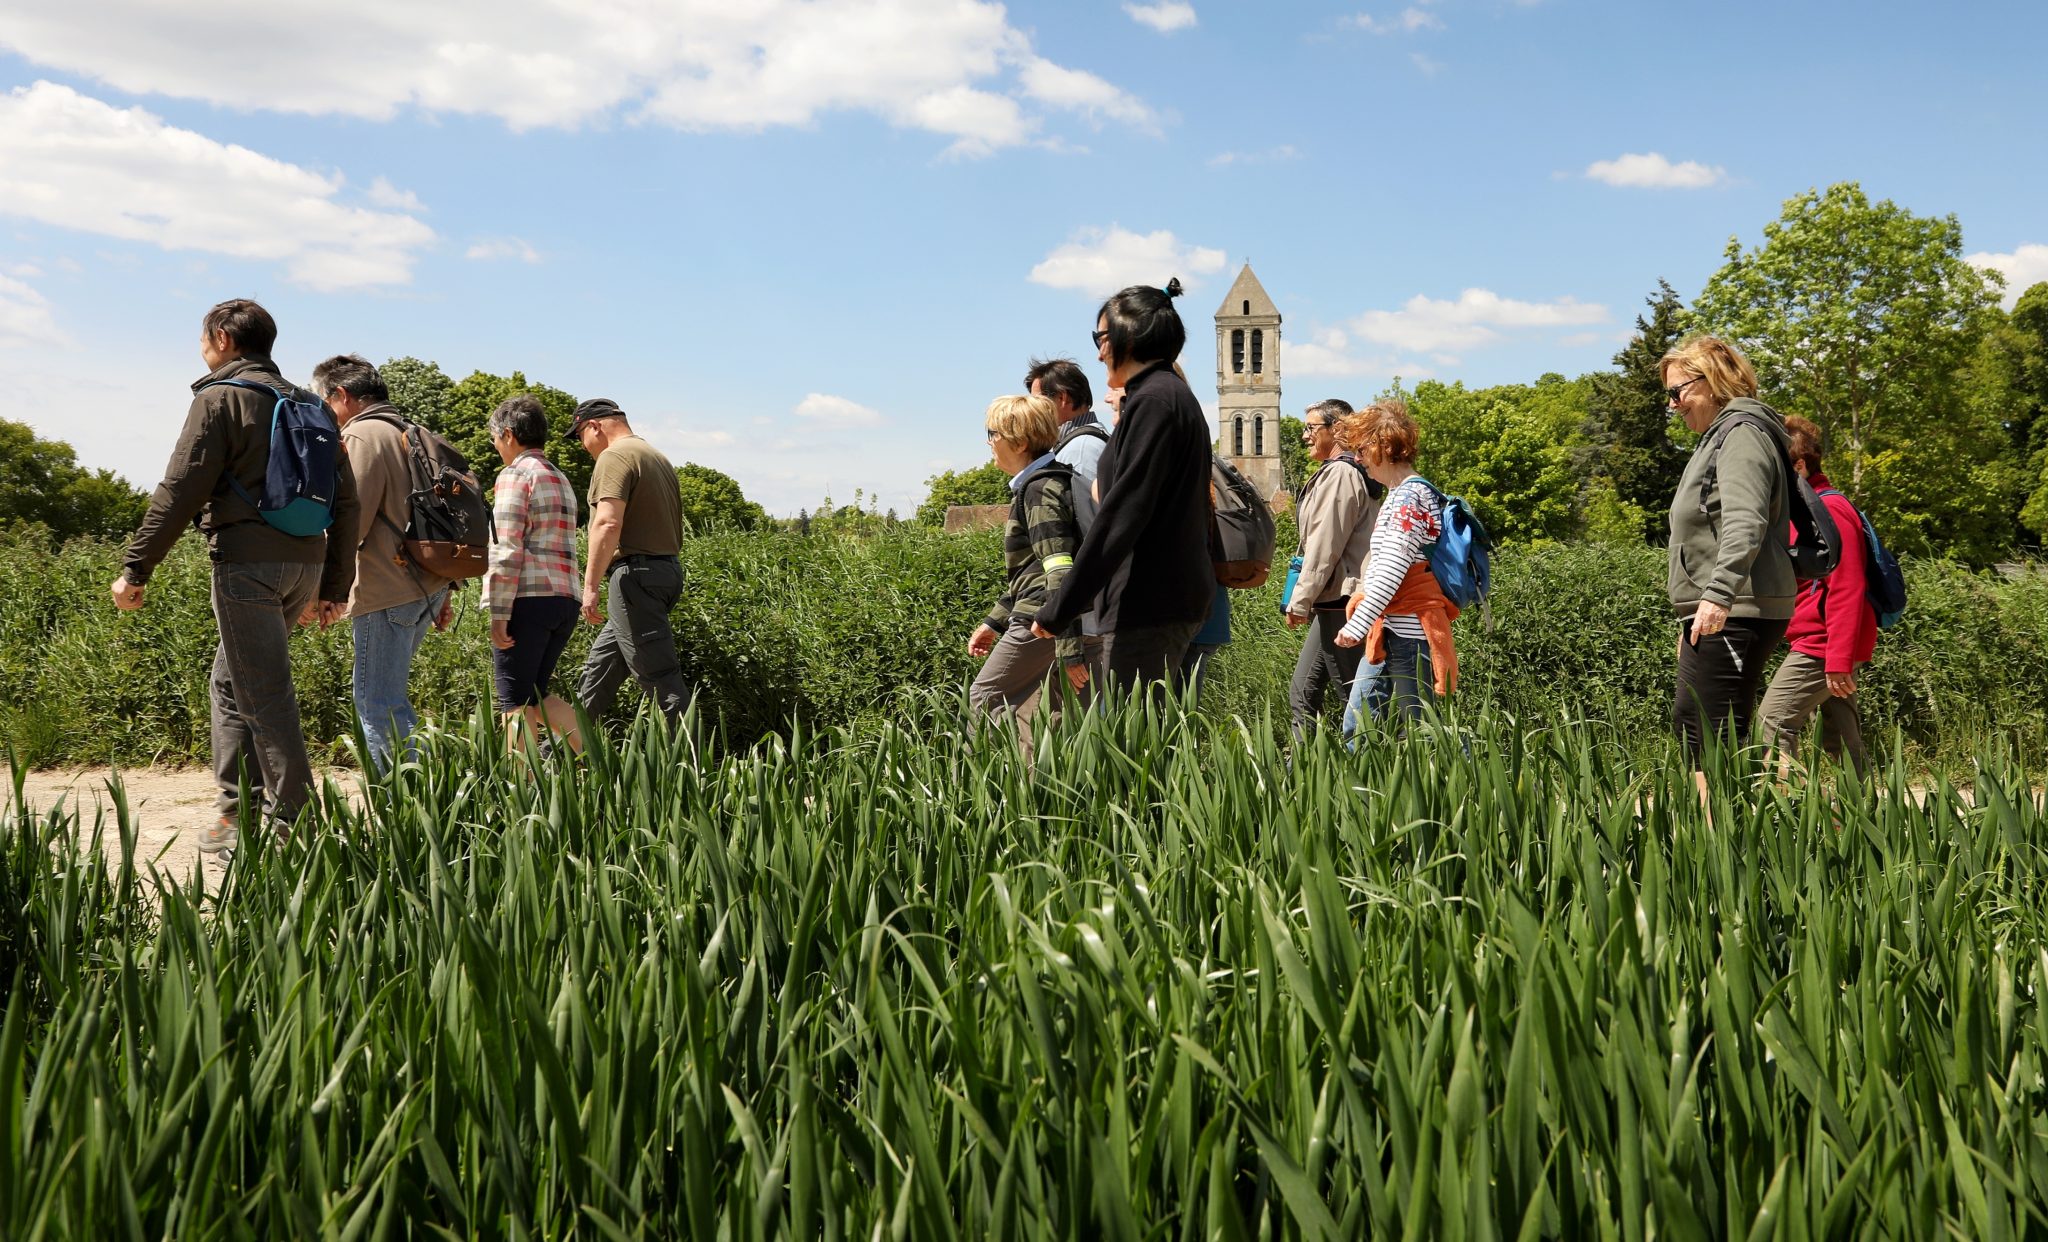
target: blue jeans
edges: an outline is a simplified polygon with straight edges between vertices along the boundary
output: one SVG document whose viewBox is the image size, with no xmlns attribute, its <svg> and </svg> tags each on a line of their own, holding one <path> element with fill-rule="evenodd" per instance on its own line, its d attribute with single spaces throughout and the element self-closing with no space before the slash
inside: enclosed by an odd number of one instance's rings
<svg viewBox="0 0 2048 1242">
<path fill-rule="evenodd" d="M 445 587 L 425 598 L 358 616 L 353 619 L 354 653 L 354 703 L 369 745 L 371 766 L 380 771 L 389 768 L 396 745 L 404 742 L 404 758 L 411 759 L 418 753 L 410 738 L 418 720 L 408 697 L 409 674 L 415 654 L 448 595 Z"/>
<path fill-rule="evenodd" d="M 1390 698 L 1384 663 L 1374 664 L 1361 661 L 1351 684 L 1341 726 L 1343 736 L 1350 739 L 1362 728 L 1368 718 L 1382 714 Z"/>
</svg>

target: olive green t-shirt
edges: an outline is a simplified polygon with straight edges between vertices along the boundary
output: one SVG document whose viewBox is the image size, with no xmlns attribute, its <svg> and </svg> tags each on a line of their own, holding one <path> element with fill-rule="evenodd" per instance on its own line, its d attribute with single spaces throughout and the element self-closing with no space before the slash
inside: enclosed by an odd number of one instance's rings
<svg viewBox="0 0 2048 1242">
<path fill-rule="evenodd" d="M 680 495 L 676 471 L 667 458 L 646 441 L 635 434 L 612 442 L 595 461 L 588 495 L 590 512 L 594 515 L 600 501 L 617 498 L 624 502 L 618 555 L 672 556 L 679 552 L 681 537 Z"/>
</svg>

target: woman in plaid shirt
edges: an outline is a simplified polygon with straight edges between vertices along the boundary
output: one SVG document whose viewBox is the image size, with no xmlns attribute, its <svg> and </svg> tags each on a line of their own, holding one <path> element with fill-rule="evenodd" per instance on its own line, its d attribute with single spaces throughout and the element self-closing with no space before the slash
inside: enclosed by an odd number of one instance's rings
<svg viewBox="0 0 2048 1242">
<path fill-rule="evenodd" d="M 522 745 L 522 724 L 544 739 L 551 730 L 580 754 L 582 745 L 574 708 L 546 690 L 578 618 L 580 581 L 576 554 L 577 502 L 568 478 L 543 455 L 548 429 L 545 412 L 535 397 L 519 395 L 502 402 L 489 416 L 491 441 L 505 464 L 495 483 L 494 532 L 481 602 L 491 615 L 496 698 L 506 723 L 508 745 L 515 750 Z"/>
</svg>

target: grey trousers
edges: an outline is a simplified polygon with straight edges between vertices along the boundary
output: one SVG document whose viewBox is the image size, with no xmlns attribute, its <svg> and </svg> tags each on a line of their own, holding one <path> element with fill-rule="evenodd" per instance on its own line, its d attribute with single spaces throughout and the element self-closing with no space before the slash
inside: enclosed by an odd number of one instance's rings
<svg viewBox="0 0 2048 1242">
<path fill-rule="evenodd" d="M 1347 620 L 1343 610 L 1317 608 L 1312 611 L 1289 689 L 1289 701 L 1294 732 L 1299 735 L 1312 728 L 1323 715 L 1326 694 L 1334 686 L 1340 694 L 1348 694 L 1364 653 L 1364 644 L 1349 648 L 1339 647 L 1335 640 Z"/>
<path fill-rule="evenodd" d="M 682 675 L 670 614 L 681 594 L 682 574 L 676 558 L 636 557 L 615 562 L 607 578 L 607 618 L 590 649 L 580 679 L 579 698 L 593 718 L 609 709 L 630 672 L 662 713 L 671 720 L 679 719 L 689 706 L 693 693 Z"/>
<path fill-rule="evenodd" d="M 212 669 L 210 690 L 211 740 L 221 816 L 238 816 L 241 785 L 246 782 L 256 803 L 252 810 L 288 827 L 309 798 L 312 777 L 291 670 L 289 635 L 300 614 L 316 600 L 323 569 L 318 563 L 222 563 L 213 566 L 212 601 L 220 636 Z"/>
<path fill-rule="evenodd" d="M 1836 697 L 1828 690 L 1824 660 L 1792 650 L 1785 656 L 1768 686 L 1758 711 L 1758 727 L 1763 740 L 1779 750 L 1796 751 L 1800 734 L 1818 710 L 1822 723 L 1822 742 L 1826 753 L 1839 759 L 1845 751 L 1854 770 L 1860 775 L 1868 772 L 1868 758 L 1853 700 Z"/>
<path fill-rule="evenodd" d="M 1104 636 L 1103 658 L 1105 690 L 1126 693 L 1151 684 L 1170 686 L 1177 682 L 1184 655 L 1194 636 L 1203 628 L 1204 620 L 1198 620 L 1154 626 L 1121 629 Z"/>
<path fill-rule="evenodd" d="M 1054 720 L 1068 691 L 1065 674 L 1057 658 L 1056 641 L 1033 636 L 1029 622 L 1013 622 L 996 641 L 969 689 L 970 703 L 988 715 L 1014 714 L 1020 729 L 1027 727 L 1042 705 Z M 1099 677 L 1100 639 L 1085 639 L 1092 679 Z"/>
</svg>

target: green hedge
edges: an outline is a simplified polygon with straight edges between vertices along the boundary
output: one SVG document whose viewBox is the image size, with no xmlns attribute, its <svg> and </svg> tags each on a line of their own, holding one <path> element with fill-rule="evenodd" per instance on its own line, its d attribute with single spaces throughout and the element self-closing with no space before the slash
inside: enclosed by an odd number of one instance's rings
<svg viewBox="0 0 2048 1242">
<path fill-rule="evenodd" d="M 1001 584 L 997 534 L 948 535 L 909 528 L 877 538 L 779 532 L 710 535 L 688 541 L 683 556 L 689 588 L 676 614 L 687 670 L 732 738 L 744 741 L 783 728 L 794 715 L 822 726 L 890 712 L 906 688 L 957 685 L 973 674 L 963 641 Z M 115 546 L 80 540 L 53 554 L 40 540 L 0 542 L 0 734 L 30 763 L 183 762 L 206 755 L 206 683 L 214 641 L 203 547 L 187 539 L 152 581 L 149 606 L 139 614 L 116 614 L 105 592 L 119 565 Z M 1490 609 L 1470 611 L 1458 624 L 1464 703 L 1492 705 L 1536 726 L 1589 717 L 1651 743 L 1666 733 L 1676 627 L 1663 600 L 1661 551 L 1578 544 L 1502 552 Z M 1883 635 L 1860 697 L 1867 732 L 1880 740 L 1897 731 L 1931 760 L 1956 758 L 1996 731 L 2037 755 L 2048 738 L 2048 577 L 2032 571 L 2014 581 L 1934 561 L 1908 565 L 1912 605 L 1902 626 Z M 1216 664 L 1204 707 L 1209 713 L 1285 717 L 1286 684 L 1301 638 L 1280 623 L 1278 577 L 1261 589 L 1234 593 L 1234 642 Z M 457 720 L 490 698 L 488 629 L 469 607 L 453 635 L 430 637 L 414 670 L 414 700 L 429 714 Z M 309 735 L 338 760 L 350 728 L 347 625 L 296 638 L 298 682 Z M 589 639 L 581 629 L 563 665 L 571 679 Z"/>
</svg>

